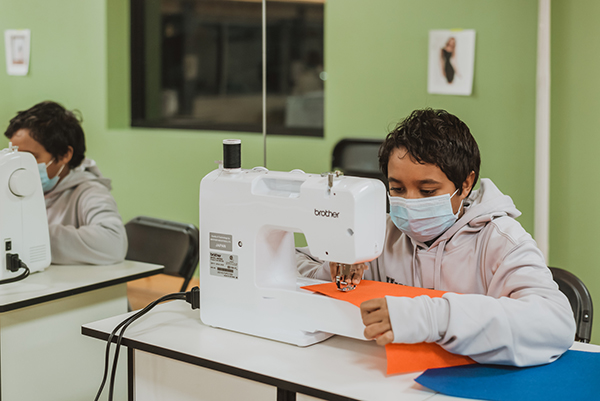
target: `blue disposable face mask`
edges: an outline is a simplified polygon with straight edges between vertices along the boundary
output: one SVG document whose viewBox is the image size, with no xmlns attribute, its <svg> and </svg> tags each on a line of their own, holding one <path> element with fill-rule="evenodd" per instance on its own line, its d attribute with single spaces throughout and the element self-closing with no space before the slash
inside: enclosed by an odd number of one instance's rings
<svg viewBox="0 0 600 401">
<path fill-rule="evenodd" d="M 52 161 L 46 165 L 45 163 L 38 163 L 38 168 L 41 180 L 43 191 L 44 193 L 48 193 L 55 187 L 59 180 L 60 173 L 63 171 L 64 164 L 56 175 L 56 176 L 51 179 L 48 176 L 47 171 L 47 167 L 53 163 L 53 159 Z"/>
<path fill-rule="evenodd" d="M 399 197 L 393 197 L 388 195 L 390 203 L 390 217 L 399 230 L 416 241 L 425 243 L 438 237 L 442 234 L 456 222 L 462 206 L 462 200 L 457 214 L 453 213 L 451 198 L 458 192 L 458 188 L 452 195 L 447 194 L 432 197 L 413 199 L 406 199 Z"/>
</svg>

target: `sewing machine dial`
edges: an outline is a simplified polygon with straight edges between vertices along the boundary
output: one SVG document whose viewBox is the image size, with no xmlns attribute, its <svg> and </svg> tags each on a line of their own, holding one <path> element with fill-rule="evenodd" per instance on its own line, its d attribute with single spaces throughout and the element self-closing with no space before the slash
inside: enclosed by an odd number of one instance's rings
<svg viewBox="0 0 600 401">
<path fill-rule="evenodd" d="M 37 181 L 36 183 L 36 178 L 33 173 L 27 170 L 23 169 L 16 169 L 11 175 L 8 183 L 10 191 L 16 196 L 21 197 L 26 197 L 31 195 L 35 192 Z"/>
</svg>

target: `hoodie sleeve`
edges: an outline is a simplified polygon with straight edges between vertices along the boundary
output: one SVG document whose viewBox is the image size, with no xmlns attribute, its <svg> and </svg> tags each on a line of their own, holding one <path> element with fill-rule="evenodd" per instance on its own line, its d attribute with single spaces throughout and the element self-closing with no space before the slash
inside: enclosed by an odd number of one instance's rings
<svg viewBox="0 0 600 401">
<path fill-rule="evenodd" d="M 296 259 L 298 272 L 301 276 L 328 281 L 331 281 L 330 272 L 329 261 L 323 261 L 313 256 L 307 247 L 303 247 L 299 248 L 296 248 Z M 377 280 L 381 281 L 379 272 L 378 259 L 376 259 L 370 262 L 365 262 L 367 268 L 363 273 L 363 279 L 370 280 Z"/>
<path fill-rule="evenodd" d="M 329 266 L 329 262 L 320 260 L 311 255 L 308 247 L 303 247 L 301 248 L 296 248 L 296 254 L 297 268 L 300 275 L 306 277 L 323 280 L 330 280 Z"/>
<path fill-rule="evenodd" d="M 124 260 L 127 250 L 127 236 L 114 199 L 107 188 L 103 185 L 97 183 L 81 184 L 75 190 L 71 199 L 73 200 L 69 206 L 76 208 L 77 219 L 79 223 L 78 227 L 71 225 L 66 225 L 55 223 L 49 225 L 52 259 L 53 264 L 85 264 L 106 265 L 120 262 Z"/>
<path fill-rule="evenodd" d="M 414 343 L 423 341 L 436 342 L 450 352 L 469 356 L 477 362 L 521 366 L 539 365 L 554 361 L 573 344 L 575 333 L 575 324 L 573 314 L 568 300 L 555 283 L 540 251 L 531 237 L 519 225 L 520 231 L 500 229 L 495 223 L 488 228 L 493 230 L 487 242 L 484 264 L 488 286 L 486 294 L 467 294 L 447 293 L 441 298 L 420 297 L 413 299 L 395 299 L 387 297 L 389 314 L 396 342 Z"/>
</svg>

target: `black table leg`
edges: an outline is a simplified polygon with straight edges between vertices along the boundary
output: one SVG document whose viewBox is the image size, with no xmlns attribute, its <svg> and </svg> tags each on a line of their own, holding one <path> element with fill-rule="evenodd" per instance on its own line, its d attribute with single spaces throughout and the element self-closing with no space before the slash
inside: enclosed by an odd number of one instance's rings
<svg viewBox="0 0 600 401">
<path fill-rule="evenodd" d="M 277 390 L 277 401 L 296 401 L 296 393 L 292 391 L 282 389 L 278 387 Z"/>
</svg>

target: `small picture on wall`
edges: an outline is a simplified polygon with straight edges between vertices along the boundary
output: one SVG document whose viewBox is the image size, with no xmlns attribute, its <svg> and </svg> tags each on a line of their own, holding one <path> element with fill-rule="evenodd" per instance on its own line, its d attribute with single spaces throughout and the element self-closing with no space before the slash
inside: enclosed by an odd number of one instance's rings
<svg viewBox="0 0 600 401">
<path fill-rule="evenodd" d="M 428 90 L 428 93 L 437 94 L 464 95 L 469 96 L 472 92 L 474 69 L 475 37 L 475 30 L 431 30 L 429 34 Z"/>
<path fill-rule="evenodd" d="M 5 51 L 7 71 L 8 75 L 18 75 L 22 76 L 27 75 L 29 66 L 30 50 L 30 30 L 27 29 L 23 30 L 5 30 Z"/>
</svg>

